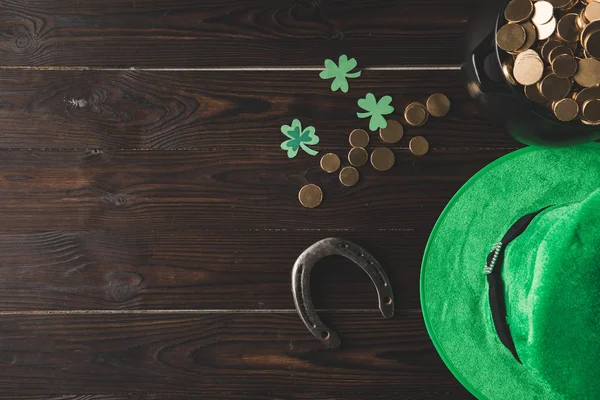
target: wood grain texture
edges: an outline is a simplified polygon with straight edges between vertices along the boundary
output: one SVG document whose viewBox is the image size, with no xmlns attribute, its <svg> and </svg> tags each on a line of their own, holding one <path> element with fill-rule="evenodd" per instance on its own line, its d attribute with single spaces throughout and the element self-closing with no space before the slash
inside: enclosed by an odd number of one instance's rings
<svg viewBox="0 0 600 400">
<path fill-rule="evenodd" d="M 320 147 L 347 147 L 347 134 L 355 128 L 368 128 L 368 120 L 357 119 L 357 100 L 370 91 L 377 96 L 392 95 L 396 111 L 390 118 L 401 120 L 406 105 L 414 101 L 425 102 L 429 95 L 438 92 L 446 93 L 452 100 L 452 111 L 444 118 L 431 118 L 424 128 L 407 128 L 407 138 L 419 135 L 426 136 L 433 147 L 496 148 L 514 148 L 516 144 L 501 127 L 492 127 L 481 117 L 465 90 L 460 71 L 365 71 L 360 79 L 352 81 L 350 94 L 330 92 L 329 81 L 320 80 L 316 71 L 290 72 L 122 72 L 100 71 L 3 71 L 0 75 L 0 124 L 5 128 L 0 131 L 0 148 L 78 148 L 125 149 L 260 148 L 277 150 L 284 138 L 279 128 L 297 118 L 305 125 L 315 126 L 321 139 Z M 400 144 L 406 147 L 407 139 Z"/>
<path fill-rule="evenodd" d="M 380 0 L 375 7 L 370 0 L 258 0 L 79 0 L 75 6 L 71 0 L 3 0 L 0 6 L 0 48 L 3 65 L 37 65 L 153 67 L 290 66 L 322 65 L 324 59 L 346 53 L 358 58 L 363 65 L 456 64 L 462 62 L 460 49 L 471 0 L 457 0 L 442 2 L 435 0 Z"/>
<path fill-rule="evenodd" d="M 414 156 L 406 149 L 396 151 L 396 166 L 389 171 L 381 173 L 368 166 L 361 168 L 361 180 L 357 186 L 350 188 L 343 187 L 335 174 L 327 174 L 320 169 L 317 158 L 305 155 L 289 161 L 284 152 L 238 151 L 59 151 L 0 151 L 0 199 L 1 231 L 40 230 L 117 230 L 130 231 L 168 229 L 222 230 L 226 234 L 236 230 L 288 229 L 293 230 L 337 230 L 382 232 L 404 229 L 430 229 L 449 200 L 468 179 L 483 167 L 507 151 L 501 150 L 484 150 L 475 152 L 459 149 L 433 151 L 425 157 Z M 298 190 L 308 182 L 320 185 L 324 192 L 324 203 L 316 209 L 308 210 L 300 206 L 297 198 Z"/>
<path fill-rule="evenodd" d="M 291 398 L 302 400 L 397 400 L 471 400 L 475 398 L 462 388 L 439 391 L 432 389 L 428 391 L 422 390 L 411 393 L 405 391 L 380 394 L 375 391 L 367 392 L 347 392 L 343 391 L 321 392 L 299 391 L 291 397 L 274 396 L 268 393 L 264 394 L 237 392 L 222 392 L 216 395 L 201 393 L 143 393 L 74 395 L 35 395 L 31 396 L 9 395 L 0 395 L 0 400 L 191 400 L 221 400 L 229 398 L 239 400 L 287 400 Z"/>
<path fill-rule="evenodd" d="M 351 240 L 365 248 L 381 262 L 391 281 L 395 293 L 397 310 L 418 309 L 420 264 L 428 232 L 404 231 L 381 234 L 377 232 L 293 232 L 289 231 L 251 232 L 64 232 L 0 233 L 0 311 L 51 310 L 173 310 L 210 309 L 235 310 L 294 309 L 290 281 L 290 272 L 297 257 L 312 244 L 332 234 Z M 360 268 L 342 257 L 332 257 L 323 261 L 313 272 L 313 299 L 317 308 L 334 309 L 377 309 L 377 297 L 374 286 Z"/>
<path fill-rule="evenodd" d="M 401 398 L 434 399 L 435 393 L 460 392 L 459 383 L 452 378 L 432 346 L 419 313 L 399 314 L 390 320 L 366 314 L 325 315 L 324 319 L 339 332 L 344 347 L 336 352 L 326 349 L 308 333 L 298 317 L 292 314 L 247 315 L 243 314 L 213 314 L 190 316 L 159 315 L 139 316 L 100 315 L 78 316 L 2 316 L 0 327 L 0 341 L 2 348 L 0 383 L 3 392 L 36 395 L 47 393 L 173 393 L 198 392 L 217 398 L 222 393 L 229 393 L 228 397 L 233 399 L 238 392 L 274 398 L 289 398 L 299 392 L 321 393 L 331 398 L 334 393 L 372 392 L 382 395 L 399 394 Z"/>
</svg>

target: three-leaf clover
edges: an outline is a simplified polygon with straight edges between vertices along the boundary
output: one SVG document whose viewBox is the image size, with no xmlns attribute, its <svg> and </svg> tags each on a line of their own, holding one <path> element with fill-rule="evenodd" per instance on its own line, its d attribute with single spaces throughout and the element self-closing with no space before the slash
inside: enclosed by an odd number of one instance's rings
<svg viewBox="0 0 600 400">
<path fill-rule="evenodd" d="M 294 119 L 291 126 L 285 125 L 281 126 L 281 132 L 290 139 L 285 141 L 281 145 L 282 150 L 287 150 L 287 152 L 289 159 L 296 157 L 300 148 L 313 157 L 319 153 L 306 145 L 314 145 L 318 144 L 320 140 L 316 133 L 315 127 L 309 126 L 303 129 L 301 123 L 298 119 Z"/>
<path fill-rule="evenodd" d="M 358 112 L 357 115 L 360 118 L 366 118 L 371 117 L 369 127 L 371 131 L 375 131 L 380 128 L 383 129 L 387 128 L 387 121 L 384 117 L 384 115 L 388 115 L 394 112 L 394 107 L 389 104 L 392 102 L 392 97 L 388 96 L 384 96 L 378 101 L 372 93 L 368 93 L 365 98 L 358 101 L 358 105 L 367 112 Z"/>
<path fill-rule="evenodd" d="M 328 79 L 335 78 L 331 85 L 331 90 L 335 92 L 340 89 L 345 93 L 348 93 L 349 89 L 348 78 L 357 78 L 361 76 L 361 71 L 350 73 L 357 65 L 357 62 L 355 58 L 348 59 L 347 55 L 341 55 L 337 66 L 334 61 L 330 59 L 326 59 L 324 64 L 326 68 L 319 74 L 322 79 Z"/>
</svg>

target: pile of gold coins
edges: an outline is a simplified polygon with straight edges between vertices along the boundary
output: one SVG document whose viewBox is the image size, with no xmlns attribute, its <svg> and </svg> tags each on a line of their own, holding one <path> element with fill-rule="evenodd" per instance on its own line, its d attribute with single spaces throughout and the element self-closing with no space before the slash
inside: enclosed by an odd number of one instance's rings
<svg viewBox="0 0 600 400">
<path fill-rule="evenodd" d="M 365 166 L 369 162 L 376 171 L 388 171 L 395 165 L 395 155 L 389 148 L 380 146 L 373 149 L 370 155 L 366 148 L 371 142 L 371 138 L 368 132 L 362 129 L 354 129 L 349 136 L 349 143 L 351 148 L 347 155 L 347 160 L 350 165 L 342 167 L 342 162 L 339 156 L 333 153 L 327 153 L 320 159 L 320 168 L 331 175 L 339 171 L 339 181 L 346 187 L 352 187 L 358 183 L 360 176 L 358 168 Z M 408 125 L 416 127 L 425 125 L 431 115 L 435 117 L 443 117 L 450 111 L 450 100 L 445 95 L 438 93 L 429 97 L 425 105 L 417 102 L 412 103 L 407 106 L 404 113 L 404 119 Z M 299 193 L 299 201 L 305 208 L 314 208 L 320 205 L 323 199 L 323 193 L 320 187 L 312 183 L 303 187 Z M 396 120 L 388 120 L 386 128 L 379 130 L 379 139 L 386 144 L 397 144 L 404 136 L 404 126 Z M 418 136 L 411 139 L 409 143 L 409 150 L 416 156 L 423 156 L 429 152 L 429 143 L 423 136 Z"/>
<path fill-rule="evenodd" d="M 526 97 L 533 102 L 544 105 L 552 111 L 557 119 L 564 122 L 578 120 L 587 125 L 600 125 L 600 35 L 600 0 L 551 0 L 545 1 L 511 0 L 504 10 L 505 19 L 509 22 L 498 30 L 496 39 L 499 47 L 510 55 L 503 63 L 503 72 L 511 85 L 522 85 Z"/>
</svg>

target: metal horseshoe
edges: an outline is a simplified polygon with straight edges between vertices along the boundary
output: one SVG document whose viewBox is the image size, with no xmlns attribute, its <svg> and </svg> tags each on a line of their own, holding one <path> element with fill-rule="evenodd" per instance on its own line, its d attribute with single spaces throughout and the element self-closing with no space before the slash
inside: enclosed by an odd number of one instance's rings
<svg viewBox="0 0 600 400">
<path fill-rule="evenodd" d="M 329 238 L 320 241 L 311 246 L 300 255 L 295 264 L 292 271 L 292 291 L 296 309 L 305 325 L 314 336 L 330 348 L 338 348 L 341 343 L 337 334 L 326 326 L 317 315 L 311 297 L 310 280 L 312 268 L 323 258 L 332 255 L 340 255 L 352 261 L 366 272 L 376 287 L 380 311 L 385 318 L 391 318 L 394 313 L 394 299 L 390 281 L 382 267 L 375 258 L 361 247 L 349 241 L 337 238 Z"/>
</svg>

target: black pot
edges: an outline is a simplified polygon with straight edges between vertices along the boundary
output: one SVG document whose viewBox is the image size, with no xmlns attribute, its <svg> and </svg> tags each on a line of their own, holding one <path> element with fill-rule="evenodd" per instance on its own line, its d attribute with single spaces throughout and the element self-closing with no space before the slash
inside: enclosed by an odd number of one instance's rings
<svg viewBox="0 0 600 400">
<path fill-rule="evenodd" d="M 466 77 L 468 91 L 476 102 L 481 112 L 494 122 L 506 127 L 509 134 L 522 143 L 530 145 L 555 146 L 570 146 L 600 139 L 600 127 L 583 125 L 580 121 L 561 122 L 545 107 L 529 100 L 524 94 L 521 86 L 513 86 L 507 80 L 502 70 L 502 61 L 509 55 L 497 47 L 496 39 L 497 29 L 506 23 L 503 12 L 508 0 L 479 0 L 469 21 L 466 40 L 465 62 L 462 69 Z"/>
</svg>

